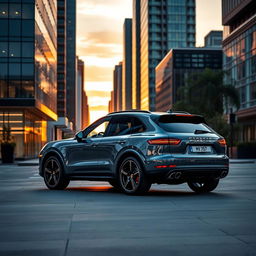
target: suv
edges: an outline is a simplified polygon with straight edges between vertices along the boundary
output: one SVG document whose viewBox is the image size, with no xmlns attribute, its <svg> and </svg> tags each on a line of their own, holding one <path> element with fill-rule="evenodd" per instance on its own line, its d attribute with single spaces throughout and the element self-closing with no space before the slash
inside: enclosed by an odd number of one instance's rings
<svg viewBox="0 0 256 256">
<path fill-rule="evenodd" d="M 194 115 L 184 112 L 164 112 L 134 111 L 113 112 L 98 120 L 82 131 L 78 132 L 74 138 L 50 142 L 43 147 L 39 155 L 40 161 L 39 173 L 44 179 L 46 186 L 50 189 L 65 189 L 71 180 L 98 180 L 107 181 L 114 187 L 128 194 L 135 194 L 147 192 L 152 183 L 165 184 L 180 184 L 186 182 L 193 191 L 200 193 L 213 191 L 217 186 L 220 179 L 228 175 L 229 163 L 225 139 L 208 126 L 202 116 Z"/>
</svg>

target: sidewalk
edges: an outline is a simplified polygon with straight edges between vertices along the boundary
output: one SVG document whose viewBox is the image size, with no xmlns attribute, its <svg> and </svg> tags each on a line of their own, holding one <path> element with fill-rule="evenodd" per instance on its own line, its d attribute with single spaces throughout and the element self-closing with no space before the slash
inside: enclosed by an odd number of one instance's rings
<svg viewBox="0 0 256 256">
<path fill-rule="evenodd" d="M 229 163 L 233 164 L 237 164 L 250 163 L 256 163 L 256 159 L 229 159 Z"/>
<path fill-rule="evenodd" d="M 38 166 L 39 164 L 39 160 L 37 157 L 36 159 L 32 159 L 20 161 L 18 161 L 15 163 L 19 166 Z"/>
</svg>

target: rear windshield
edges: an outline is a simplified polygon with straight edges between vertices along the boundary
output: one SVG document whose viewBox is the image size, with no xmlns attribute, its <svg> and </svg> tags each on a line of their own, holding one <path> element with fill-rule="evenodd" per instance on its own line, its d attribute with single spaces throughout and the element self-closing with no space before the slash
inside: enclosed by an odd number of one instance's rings
<svg viewBox="0 0 256 256">
<path fill-rule="evenodd" d="M 160 116 L 158 120 L 154 120 L 161 128 L 168 132 L 177 133 L 210 133 L 214 132 L 205 124 L 205 121 L 203 117 L 199 116 L 182 116 L 166 115 L 162 115 L 164 116 Z"/>
</svg>

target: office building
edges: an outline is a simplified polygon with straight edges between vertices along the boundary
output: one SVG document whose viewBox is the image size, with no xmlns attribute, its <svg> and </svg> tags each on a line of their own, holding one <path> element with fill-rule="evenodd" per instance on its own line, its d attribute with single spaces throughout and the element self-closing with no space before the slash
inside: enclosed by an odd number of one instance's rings
<svg viewBox="0 0 256 256">
<path fill-rule="evenodd" d="M 240 109 L 236 112 L 237 120 L 241 129 L 236 135 L 237 142 L 250 142 L 256 140 L 256 1 L 252 0 L 239 0 L 235 1 L 227 0 L 222 0 L 222 22 L 224 26 L 223 45 L 224 56 L 223 63 L 223 68 L 226 73 L 226 78 L 225 82 L 228 84 L 233 84 L 238 91 L 240 96 Z"/>
<path fill-rule="evenodd" d="M 197 73 L 203 71 L 207 68 L 215 70 L 222 70 L 222 49 L 204 48 L 185 48 L 183 49 L 172 49 L 158 65 L 156 68 L 156 111 L 166 111 L 173 108 L 173 104 L 179 100 L 178 91 L 180 87 L 185 86 L 186 80 L 190 74 Z"/>
<path fill-rule="evenodd" d="M 113 110 L 116 111 L 120 111 L 124 108 L 121 107 L 123 106 L 122 103 L 122 65 L 123 65 L 121 61 L 119 64 L 115 66 L 115 68 L 113 72 L 113 94 L 114 92 L 113 99 Z"/>
<path fill-rule="evenodd" d="M 124 31 L 123 36 L 124 36 L 123 41 L 123 47 L 124 45 L 123 52 L 123 66 L 122 73 L 123 71 L 122 82 L 122 104 L 123 110 L 128 110 L 132 109 L 132 19 L 125 19 L 123 30 Z"/>
<path fill-rule="evenodd" d="M 67 103 L 66 113 L 68 120 L 73 123 L 73 130 L 76 131 L 75 123 L 76 125 L 76 0 L 66 0 L 66 105 Z"/>
<path fill-rule="evenodd" d="M 133 0 L 133 7 L 132 28 L 132 109 L 140 109 L 140 79 L 140 60 L 141 62 L 140 53 L 140 4 L 141 0 Z"/>
<path fill-rule="evenodd" d="M 4 127 L 10 127 L 13 138 L 16 144 L 15 151 L 15 158 L 21 158 L 36 157 L 40 149 L 47 140 L 47 121 L 51 120 L 53 121 L 57 120 L 57 72 L 56 68 L 57 56 L 57 8 L 56 1 L 51 0 L 42 2 L 41 0 L 15 0 L 0 1 L 0 126 L 1 136 Z"/>
<path fill-rule="evenodd" d="M 155 68 L 167 53 L 170 49 L 180 47 L 195 47 L 195 0 L 161 0 L 157 1 L 153 0 L 140 0 L 140 62 L 141 63 L 140 70 L 140 105 L 141 109 L 150 110 L 155 111 Z"/>
<path fill-rule="evenodd" d="M 221 48 L 222 46 L 223 35 L 223 31 L 219 30 L 213 30 L 209 32 L 204 38 L 204 47 L 216 47 Z"/>
<path fill-rule="evenodd" d="M 90 123 L 90 116 L 88 100 L 88 96 L 86 94 L 85 90 L 83 90 L 82 95 L 82 129 L 86 128 Z"/>
<path fill-rule="evenodd" d="M 110 113 L 115 111 L 114 108 L 114 91 L 111 91 L 110 98 L 110 100 L 108 104 L 108 112 Z"/>
</svg>

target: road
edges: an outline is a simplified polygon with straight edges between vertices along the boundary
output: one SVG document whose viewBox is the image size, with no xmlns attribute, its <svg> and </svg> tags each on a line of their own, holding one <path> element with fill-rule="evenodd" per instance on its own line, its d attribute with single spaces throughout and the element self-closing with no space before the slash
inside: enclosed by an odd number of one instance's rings
<svg viewBox="0 0 256 256">
<path fill-rule="evenodd" d="M 139 256 L 192 255 L 201 256 L 216 255 L 256 255 L 256 164 L 231 164 L 231 174 L 222 181 L 214 193 L 199 195 L 192 193 L 186 184 L 173 186 L 163 185 L 153 185 L 150 192 L 143 196 L 128 196 L 115 191 L 105 182 L 71 182 L 67 190 L 63 191 L 51 191 L 46 188 L 41 177 L 37 176 L 37 166 L 0 165 L 0 255 L 35 256 L 68 256 L 125 255 Z"/>
</svg>

